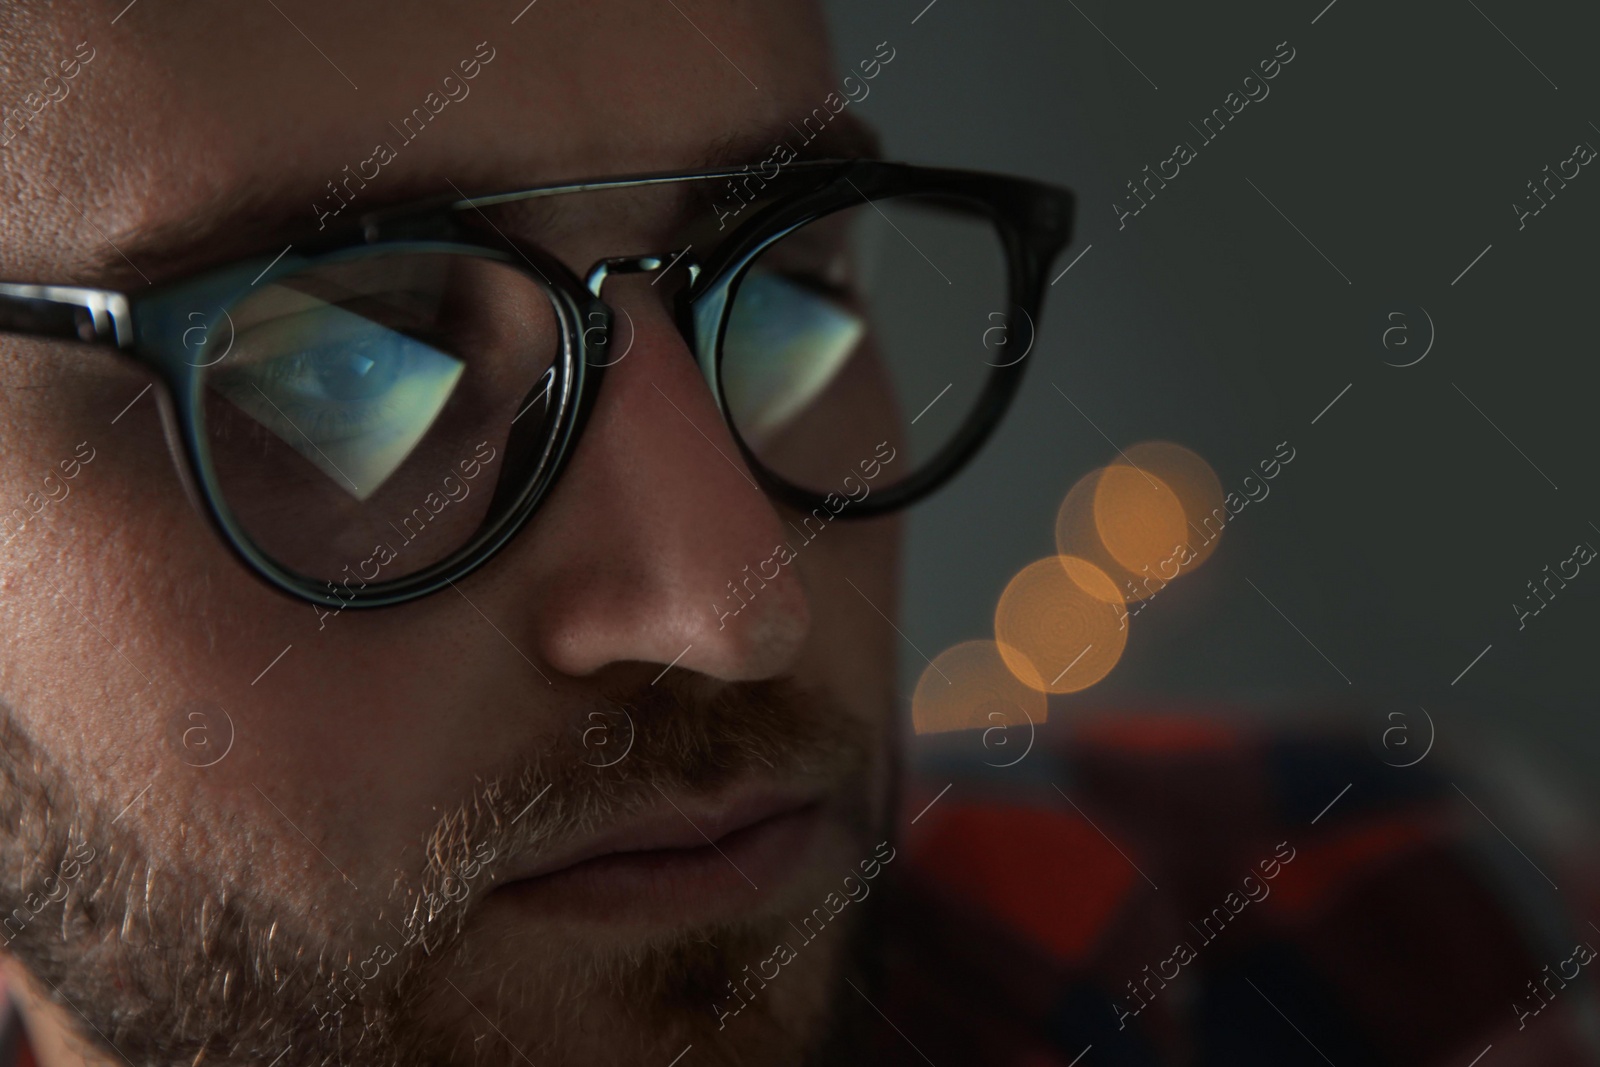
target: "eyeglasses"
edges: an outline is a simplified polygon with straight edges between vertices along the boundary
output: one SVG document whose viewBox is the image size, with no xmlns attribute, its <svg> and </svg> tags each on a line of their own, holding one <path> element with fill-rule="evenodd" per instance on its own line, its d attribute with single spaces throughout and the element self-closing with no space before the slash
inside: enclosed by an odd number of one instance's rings
<svg viewBox="0 0 1600 1067">
<path fill-rule="evenodd" d="M 247 567 L 281 590 L 322 606 L 392 606 L 435 592 L 485 563 L 531 518 L 573 454 L 608 369 L 628 358 L 635 324 L 600 298 L 607 280 L 623 274 L 679 275 L 665 300 L 751 473 L 770 496 L 819 522 L 878 515 L 914 502 L 945 483 L 981 447 L 1015 394 L 1039 316 L 1047 269 L 1069 240 L 1075 200 L 1071 192 L 1020 178 L 865 160 L 823 160 L 766 168 L 625 177 L 420 204 L 367 216 L 356 226 L 280 254 L 235 262 L 135 294 L 67 286 L 0 283 L 0 330 L 56 336 L 115 347 L 155 372 L 173 456 L 190 497 Z M 610 197 L 600 219 L 626 218 L 644 196 L 701 202 L 697 239 L 671 252 L 599 259 L 581 279 L 557 256 L 512 234 L 531 217 L 560 218 L 556 207 Z"/>
</svg>

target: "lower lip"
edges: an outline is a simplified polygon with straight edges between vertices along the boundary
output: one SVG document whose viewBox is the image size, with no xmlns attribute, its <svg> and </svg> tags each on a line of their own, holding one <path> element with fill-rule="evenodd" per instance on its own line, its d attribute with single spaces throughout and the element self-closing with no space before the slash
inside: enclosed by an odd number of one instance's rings
<svg viewBox="0 0 1600 1067">
<path fill-rule="evenodd" d="M 822 823 L 821 806 L 815 804 L 765 820 L 731 833 L 704 847 L 615 853 L 582 862 L 539 877 L 508 883 L 490 894 L 537 913 L 541 917 L 604 923 L 608 926 L 668 924 L 717 917 L 750 910 L 772 901 L 806 860 Z"/>
</svg>

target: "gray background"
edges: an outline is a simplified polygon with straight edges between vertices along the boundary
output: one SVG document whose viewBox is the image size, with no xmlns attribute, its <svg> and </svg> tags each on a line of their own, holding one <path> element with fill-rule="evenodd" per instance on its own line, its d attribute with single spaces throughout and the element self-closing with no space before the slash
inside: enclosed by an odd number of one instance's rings
<svg viewBox="0 0 1600 1067">
<path fill-rule="evenodd" d="M 1052 719 L 1080 710 L 1229 703 L 1288 718 L 1326 709 L 1428 708 L 1442 736 L 1488 732 L 1504 751 L 1524 753 L 1600 811 L 1600 674 L 1595 670 L 1600 573 L 1590 566 L 1521 631 L 1512 604 L 1585 539 L 1600 548 L 1595 435 L 1595 224 L 1600 211 L 1600 166 L 1588 166 L 1520 231 L 1512 203 L 1583 140 L 1600 147 L 1595 5 L 1445 0 L 1376 5 L 1367 0 L 1128 5 L 1086 0 L 830 2 L 840 67 L 849 67 L 887 40 L 897 51 L 856 110 L 881 131 L 890 157 L 1024 174 L 1071 186 L 1079 195 L 1078 239 L 1055 268 L 1092 246 L 1052 290 L 1023 391 L 1005 427 L 955 485 L 914 512 L 902 629 L 927 656 L 964 639 L 992 636 L 992 609 L 1017 569 L 1054 551 L 1053 515 L 1072 483 L 1131 443 L 1159 437 L 1194 448 L 1231 490 L 1285 439 L 1298 451 L 1267 497 L 1237 516 L 1208 564 L 1162 593 L 1135 621 L 1123 661 L 1103 683 L 1052 703 Z M 1213 143 L 1202 147 L 1192 128 L 1285 40 L 1297 55 Z M 1183 139 L 1199 156 L 1121 231 L 1111 202 Z M 1404 311 L 1414 346 L 1386 352 L 1380 341 L 1391 311 Z M 926 661 L 906 647 L 902 674 L 908 695 Z M 1424 307 L 1437 333 L 1428 357 L 1406 369 L 1427 338 Z"/>
</svg>

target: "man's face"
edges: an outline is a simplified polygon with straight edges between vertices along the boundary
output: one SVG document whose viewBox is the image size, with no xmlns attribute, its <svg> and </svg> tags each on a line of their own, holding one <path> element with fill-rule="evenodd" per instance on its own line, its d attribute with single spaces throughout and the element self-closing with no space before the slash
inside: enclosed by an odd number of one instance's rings
<svg viewBox="0 0 1600 1067">
<path fill-rule="evenodd" d="M 240 566 L 190 505 L 174 470 L 147 374 L 107 350 L 0 335 L 0 505 L 32 516 L 0 549 L 0 693 L 6 712 L 3 862 L 7 953 L 33 973 L 33 1025 L 91 1034 L 94 1062 L 136 1062 L 421 1064 L 669 1062 L 692 1042 L 696 1062 L 797 1060 L 834 1030 L 860 906 L 823 931 L 796 926 L 885 858 L 893 641 L 895 524 L 834 523 L 773 579 L 746 584 L 753 567 L 796 538 L 785 513 L 755 489 L 668 312 L 663 288 L 630 278 L 605 291 L 638 331 L 626 359 L 611 368 L 580 445 L 557 488 L 510 547 L 456 588 L 397 608 L 329 614 L 270 590 Z M 5 105 L 47 99 L 4 148 L 1 272 L 7 279 L 142 287 L 199 266 L 289 243 L 251 223 L 301 212 L 311 228 L 378 141 L 400 146 L 344 216 L 438 191 L 510 189 L 575 177 L 692 168 L 729 143 L 755 145 L 834 89 L 820 15 L 810 4 L 693 2 L 387 3 L 206 5 L 148 0 L 12 11 L 3 38 Z M 576 271 L 602 257 L 669 250 L 676 223 L 667 198 L 556 223 L 553 250 Z M 470 84 L 409 141 L 393 125 L 436 93 Z M 725 616 L 731 582 L 748 605 Z"/>
</svg>

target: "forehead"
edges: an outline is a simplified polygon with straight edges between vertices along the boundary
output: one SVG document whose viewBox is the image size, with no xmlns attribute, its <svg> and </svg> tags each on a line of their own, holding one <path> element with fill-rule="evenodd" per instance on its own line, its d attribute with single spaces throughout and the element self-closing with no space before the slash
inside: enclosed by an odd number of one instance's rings
<svg viewBox="0 0 1600 1067">
<path fill-rule="evenodd" d="M 1 50 L 8 103 L 43 103 L 8 145 L 1 183 L 8 207 L 0 224 L 0 253 L 10 274 L 72 281 L 121 237 L 183 225 L 185 218 L 245 196 L 270 215 L 301 202 L 309 225 L 361 171 L 362 210 L 432 192 L 516 187 L 589 175 L 693 167 L 718 146 L 808 114 L 832 88 L 822 19 L 815 5 L 794 0 L 501 0 L 439 3 L 428 0 L 268 0 L 247 6 L 159 0 L 13 8 Z"/>
</svg>

